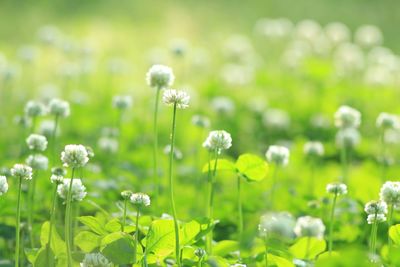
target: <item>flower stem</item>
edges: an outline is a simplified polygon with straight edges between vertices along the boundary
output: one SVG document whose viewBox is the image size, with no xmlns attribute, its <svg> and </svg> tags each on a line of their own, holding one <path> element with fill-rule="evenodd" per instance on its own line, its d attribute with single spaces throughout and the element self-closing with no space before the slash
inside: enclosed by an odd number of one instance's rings
<svg viewBox="0 0 400 267">
<path fill-rule="evenodd" d="M 22 178 L 19 178 L 18 185 L 18 191 L 17 206 L 16 225 L 16 241 L 15 260 L 15 267 L 19 267 L 20 246 L 20 227 L 21 205 L 21 192 L 22 182 Z"/>
<path fill-rule="evenodd" d="M 173 112 L 172 128 L 171 135 L 171 141 L 170 145 L 171 147 L 170 151 L 169 166 L 169 179 L 170 195 L 170 199 L 174 223 L 175 233 L 175 248 L 177 265 L 181 267 L 180 258 L 179 227 L 177 219 L 176 211 L 175 206 L 174 195 L 173 178 L 172 180 L 173 168 L 174 148 L 175 140 L 176 118 L 176 113 L 177 107 L 174 103 Z"/>
<path fill-rule="evenodd" d="M 54 164 L 56 161 L 55 154 L 56 156 L 56 137 L 58 125 L 59 117 L 57 114 L 54 119 L 54 127 L 51 136 L 52 148 L 51 155 L 51 159 Z"/>
<path fill-rule="evenodd" d="M 308 236 L 306 238 L 306 248 L 305 259 L 308 260 L 309 256 L 310 248 L 310 244 L 311 238 L 312 237 Z"/>
<path fill-rule="evenodd" d="M 267 241 L 267 237 L 264 237 L 265 253 L 264 257 L 265 261 L 265 267 L 268 267 L 268 250 Z"/>
<path fill-rule="evenodd" d="M 33 174 L 33 177 L 31 183 L 29 184 L 28 195 L 29 202 L 28 203 L 28 220 L 29 238 L 31 248 L 34 248 L 34 244 L 33 227 L 33 223 L 34 205 L 35 193 L 37 174 L 35 171 Z M 34 156 L 33 154 L 33 162 L 34 160 L 35 154 Z"/>
<path fill-rule="evenodd" d="M 389 231 L 391 226 L 392 226 L 393 215 L 394 209 L 394 205 L 393 203 L 389 205 L 388 220 L 387 219 L 388 225 L 388 242 L 389 248 L 390 248 L 392 244 L 392 240 L 389 235 Z"/>
<path fill-rule="evenodd" d="M 219 156 L 218 150 L 215 150 L 215 158 L 213 170 L 211 174 L 211 176 L 209 180 L 209 190 L 208 209 L 208 213 L 207 217 L 211 220 L 212 223 L 213 219 L 213 211 L 214 191 L 214 186 L 218 161 L 218 154 Z M 213 231 L 211 230 L 206 237 L 206 241 L 207 251 L 210 256 L 212 253 L 212 247 Z"/>
<path fill-rule="evenodd" d="M 47 248 L 48 246 L 47 257 L 47 264 L 50 265 L 50 254 L 52 235 L 54 222 L 56 209 L 57 199 L 57 187 L 56 185 L 53 192 L 52 207 L 50 213 L 49 232 L 48 241 Z"/>
<path fill-rule="evenodd" d="M 155 202 L 154 205 L 157 210 L 157 206 L 159 194 L 159 187 L 158 164 L 158 114 L 159 100 L 161 88 L 157 88 L 156 95 L 154 110 L 153 127 L 153 139 L 154 137 L 153 144 L 153 174 L 154 198 Z"/>
<path fill-rule="evenodd" d="M 328 248 L 330 254 L 331 254 L 333 245 L 333 234 L 334 218 L 334 214 L 336 205 L 337 197 L 337 193 L 335 193 L 333 199 L 330 215 L 329 235 L 329 239 Z"/>
<path fill-rule="evenodd" d="M 310 196 L 312 196 L 314 195 L 315 181 L 315 167 L 316 163 L 314 158 L 312 158 L 310 164 L 310 171 L 309 188 L 309 192 Z"/>
<path fill-rule="evenodd" d="M 67 252 L 67 259 L 68 267 L 72 267 L 73 261 L 72 261 L 71 240 L 71 212 L 71 205 L 72 191 L 72 187 L 74 176 L 75 168 L 72 168 L 71 181 L 70 179 L 69 189 L 67 195 L 66 205 L 65 224 L 65 237 Z"/>
<path fill-rule="evenodd" d="M 240 175 L 238 175 L 237 180 L 238 198 L 238 223 L 239 237 L 239 241 L 242 241 L 243 231 L 243 214 L 242 209 L 241 192 L 241 179 Z"/>
<path fill-rule="evenodd" d="M 347 149 L 345 146 L 341 148 L 341 159 L 342 173 L 342 177 L 341 177 L 343 182 L 346 183 L 347 183 L 348 175 L 348 156 Z"/>
<path fill-rule="evenodd" d="M 386 179 L 387 168 L 386 164 L 386 145 L 384 139 L 384 135 L 385 131 L 383 130 L 382 130 L 380 135 L 380 139 L 381 155 L 381 177 L 382 181 L 385 181 Z"/>
<path fill-rule="evenodd" d="M 377 213 L 375 213 L 374 221 L 371 229 L 370 244 L 370 252 L 371 254 L 375 254 L 376 248 L 377 229 L 378 225 L 377 220 Z"/>
<path fill-rule="evenodd" d="M 124 199 L 124 207 L 123 216 L 123 220 L 121 228 L 121 230 L 123 233 L 125 228 L 126 222 L 126 217 L 127 209 L 127 205 L 128 199 Z"/>
<path fill-rule="evenodd" d="M 137 210 L 135 226 L 135 240 L 134 245 L 133 258 L 133 262 L 136 263 L 137 261 L 137 247 L 139 240 L 139 221 L 140 207 L 138 206 Z"/>
</svg>

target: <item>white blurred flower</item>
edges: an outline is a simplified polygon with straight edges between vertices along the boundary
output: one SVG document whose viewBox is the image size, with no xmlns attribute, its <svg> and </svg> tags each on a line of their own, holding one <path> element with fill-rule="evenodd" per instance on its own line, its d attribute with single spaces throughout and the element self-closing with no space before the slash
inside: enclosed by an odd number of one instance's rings
<svg viewBox="0 0 400 267">
<path fill-rule="evenodd" d="M 174 147 L 174 158 L 179 160 L 183 158 L 183 154 L 182 154 L 181 150 L 180 150 L 176 147 Z M 165 146 L 163 152 L 165 153 L 163 154 L 169 155 L 171 151 L 171 145 L 169 144 Z"/>
<path fill-rule="evenodd" d="M 385 215 L 386 214 L 369 214 L 367 217 L 367 222 L 368 224 L 372 224 L 376 222 L 378 223 L 386 221 L 387 219 Z"/>
<path fill-rule="evenodd" d="M 277 238 L 287 240 L 293 239 L 295 235 L 294 232 L 295 220 L 291 214 L 287 212 L 271 212 L 262 216 L 260 220 L 259 229 L 260 235 L 265 238 Z"/>
<path fill-rule="evenodd" d="M 21 46 L 18 50 L 18 57 L 23 61 L 29 63 L 33 62 L 37 57 L 38 53 L 38 51 L 36 47 L 31 45 L 23 45 L 25 46 Z"/>
<path fill-rule="evenodd" d="M 318 141 L 310 141 L 306 143 L 305 143 L 303 148 L 304 154 L 308 155 L 306 156 L 316 157 L 320 157 L 324 155 L 324 147 L 322 143 Z"/>
<path fill-rule="evenodd" d="M 30 100 L 32 101 L 28 101 L 25 106 L 25 114 L 29 117 L 33 117 L 42 116 L 46 114 L 47 112 L 46 108 L 42 103 L 34 101 Z"/>
<path fill-rule="evenodd" d="M 89 161 L 89 157 L 88 152 L 85 146 L 81 145 L 77 145 L 71 144 L 73 145 L 66 145 L 63 152 L 61 154 L 61 160 L 63 163 L 65 167 L 69 167 L 74 168 L 83 167 Z"/>
<path fill-rule="evenodd" d="M 382 201 L 371 201 L 367 203 L 366 202 L 364 209 L 365 212 L 370 215 L 379 214 L 387 214 L 388 211 L 386 202 Z"/>
<path fill-rule="evenodd" d="M 173 55 L 180 57 L 180 56 L 184 56 L 187 52 L 188 48 L 188 44 L 187 40 L 180 38 L 176 38 L 178 39 L 173 39 L 170 44 L 170 49 Z"/>
<path fill-rule="evenodd" d="M 52 174 L 50 178 L 51 183 L 54 183 L 58 185 L 59 184 L 63 183 L 64 177 L 65 176 L 60 175 Z"/>
<path fill-rule="evenodd" d="M 47 170 L 49 162 L 48 158 L 45 156 L 40 154 L 36 154 L 34 155 L 29 155 L 27 159 L 26 160 L 26 164 L 36 170 Z"/>
<path fill-rule="evenodd" d="M 113 154 L 117 152 L 118 151 L 119 143 L 117 139 L 108 137 L 101 137 L 100 139 L 99 137 L 98 143 L 99 149 L 107 153 L 109 153 Z"/>
<path fill-rule="evenodd" d="M 338 45 L 338 44 L 350 41 L 351 37 L 351 33 L 349 28 L 344 24 L 340 22 L 332 22 L 325 26 L 325 34 L 334 45 Z"/>
<path fill-rule="evenodd" d="M 326 186 L 326 191 L 331 194 L 340 195 L 348 194 L 347 193 L 347 188 L 346 184 L 340 183 L 331 183 Z"/>
<path fill-rule="evenodd" d="M 198 127 L 203 128 L 209 128 L 211 123 L 210 122 L 209 118 L 205 116 L 199 115 L 193 115 L 192 118 L 192 124 Z"/>
<path fill-rule="evenodd" d="M 377 26 L 373 25 L 363 25 L 356 30 L 355 35 L 355 42 L 361 46 L 367 48 L 371 48 L 371 47 L 379 45 L 383 43 L 383 35 L 381 31 Z"/>
<path fill-rule="evenodd" d="M 393 83 L 394 79 L 394 77 L 390 70 L 389 70 L 387 66 L 379 65 L 375 66 L 369 66 L 366 70 L 364 76 L 364 82 L 368 85 L 377 87 L 378 86 L 387 86 Z"/>
<path fill-rule="evenodd" d="M 351 107 L 344 105 L 339 107 L 339 108 L 334 115 L 335 126 L 339 128 L 357 128 L 360 126 L 361 122 L 361 113 L 357 110 Z"/>
<path fill-rule="evenodd" d="M 47 25 L 43 26 L 39 29 L 38 34 L 39 37 L 42 42 L 47 45 L 55 45 L 58 41 L 61 36 L 61 32 L 60 31 L 56 26 L 50 25 Z"/>
<path fill-rule="evenodd" d="M 358 130 L 354 128 L 345 128 L 339 130 L 336 135 L 336 145 L 340 148 L 341 148 L 345 147 L 352 148 L 359 144 L 361 138 L 360 134 Z"/>
<path fill-rule="evenodd" d="M 54 98 L 50 100 L 48 105 L 49 111 L 49 113 L 55 116 L 62 117 L 68 117 L 70 114 L 70 106 L 68 102 L 60 99 Z"/>
<path fill-rule="evenodd" d="M 16 178 L 28 180 L 31 180 L 32 178 L 32 168 L 29 166 L 22 164 L 15 164 L 11 170 L 11 175 Z"/>
<path fill-rule="evenodd" d="M 180 90 L 170 89 L 168 89 L 164 91 L 162 99 L 164 104 L 169 105 L 167 106 L 172 106 L 177 105 L 175 106 L 179 109 L 185 109 L 190 106 L 189 105 L 190 97 L 187 92 Z"/>
<path fill-rule="evenodd" d="M 291 120 L 289 115 L 286 111 L 278 109 L 269 109 L 263 114 L 262 121 L 263 123 L 266 127 L 274 129 L 283 130 L 290 128 Z"/>
<path fill-rule="evenodd" d="M 132 97 L 128 95 L 117 95 L 113 97 L 113 106 L 118 109 L 120 110 L 124 110 L 129 109 L 132 105 Z"/>
<path fill-rule="evenodd" d="M 269 39 L 280 39 L 284 38 L 289 37 L 292 31 L 293 27 L 293 22 L 286 18 L 280 18 L 274 19 L 262 18 L 264 19 L 259 19 L 256 24 L 255 29 L 256 33 L 257 33 Z"/>
<path fill-rule="evenodd" d="M 317 38 L 321 33 L 322 29 L 319 23 L 313 20 L 308 19 L 298 22 L 296 26 L 296 36 L 301 39 L 311 42 Z"/>
<path fill-rule="evenodd" d="M 227 132 L 223 130 L 217 130 L 215 131 L 211 131 L 205 141 L 204 141 L 202 146 L 207 149 L 211 151 L 215 151 L 219 154 L 224 150 L 225 150 L 229 149 L 232 145 L 232 140 L 231 135 Z"/>
<path fill-rule="evenodd" d="M 39 133 L 49 138 L 53 135 L 55 124 L 54 120 L 42 120 L 39 127 Z M 56 134 L 57 135 L 59 135 L 60 131 L 58 127 Z"/>
<path fill-rule="evenodd" d="M 325 230 L 325 226 L 322 221 L 322 220 L 318 218 L 314 218 L 310 216 L 304 216 L 298 218 L 294 229 L 295 234 L 299 237 L 305 237 L 303 236 L 310 237 L 323 238 L 323 237 Z"/>
<path fill-rule="evenodd" d="M 133 192 L 129 190 L 125 190 L 121 192 L 121 195 L 123 199 L 130 199 L 131 195 L 132 197 Z"/>
<path fill-rule="evenodd" d="M 146 80 L 149 86 L 159 89 L 167 88 L 171 86 L 173 83 L 175 78 L 173 72 L 171 68 L 163 65 L 153 65 L 149 70 L 146 75 Z"/>
<path fill-rule="evenodd" d="M 8 187 L 7 178 L 4 176 L 0 175 L 0 196 L 4 194 L 8 191 Z"/>
<path fill-rule="evenodd" d="M 46 150 L 48 142 L 45 136 L 37 134 L 32 134 L 27 137 L 26 142 L 30 150 L 37 151 L 42 151 Z"/>
<path fill-rule="evenodd" d="M 282 146 L 273 145 L 269 147 L 266 153 L 266 157 L 268 162 L 273 163 L 279 166 L 284 166 L 288 165 L 289 161 L 290 152 L 288 148 L 283 146 Z"/>
<path fill-rule="evenodd" d="M 400 127 L 400 121 L 398 116 L 394 114 L 390 114 L 385 112 L 383 112 L 379 114 L 376 121 L 376 125 L 378 128 L 387 129 L 399 129 Z"/>
<path fill-rule="evenodd" d="M 100 253 L 91 253 L 89 254 L 85 254 L 85 256 L 82 262 L 81 264 L 80 262 L 80 267 L 112 267 L 113 265 L 107 258 Z"/>
<path fill-rule="evenodd" d="M 214 97 L 211 101 L 211 105 L 212 109 L 216 111 L 218 113 L 229 115 L 231 115 L 235 110 L 235 105 L 233 101 L 229 98 L 224 96 L 217 96 L 219 97 Z"/>
<path fill-rule="evenodd" d="M 364 68 L 365 62 L 363 51 L 360 48 L 360 47 L 351 43 L 343 43 L 338 46 L 334 54 L 334 65 L 337 73 L 340 77 L 344 76 L 348 76 L 356 72 L 360 72 Z"/>
<path fill-rule="evenodd" d="M 86 188 L 82 183 L 81 179 L 74 178 L 72 182 L 71 195 L 71 200 L 74 201 L 82 201 L 87 194 L 86 189 Z M 57 192 L 60 198 L 64 199 L 66 201 L 71 182 L 71 178 L 64 178 L 62 183 L 57 186 Z"/>
<path fill-rule="evenodd" d="M 134 193 L 130 196 L 130 200 L 132 204 L 144 207 L 149 206 L 151 202 L 150 199 L 150 198 L 147 194 L 141 193 Z"/>
<path fill-rule="evenodd" d="M 392 204 L 395 205 L 399 205 L 400 203 L 400 182 L 386 181 L 382 186 L 379 193 L 380 197 L 380 200 L 390 205 Z"/>
</svg>

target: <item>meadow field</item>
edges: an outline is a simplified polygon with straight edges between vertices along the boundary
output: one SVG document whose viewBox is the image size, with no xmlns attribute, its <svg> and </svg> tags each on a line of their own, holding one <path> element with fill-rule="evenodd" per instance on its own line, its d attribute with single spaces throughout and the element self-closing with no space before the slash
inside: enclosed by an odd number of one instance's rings
<svg viewBox="0 0 400 267">
<path fill-rule="evenodd" d="M 43 1 L 29 2 L 8 0 L 0 3 L 0 178 L 0 266 L 69 267 L 182 266 L 247 266 L 308 267 L 400 266 L 400 55 L 399 23 L 400 5 L 396 0 L 207 1 Z"/>
</svg>

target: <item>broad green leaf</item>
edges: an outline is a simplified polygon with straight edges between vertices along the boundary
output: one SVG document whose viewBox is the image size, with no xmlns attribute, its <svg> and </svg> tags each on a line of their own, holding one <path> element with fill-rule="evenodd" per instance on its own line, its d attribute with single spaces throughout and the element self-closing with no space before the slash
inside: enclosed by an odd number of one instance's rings
<svg viewBox="0 0 400 267">
<path fill-rule="evenodd" d="M 41 248 L 38 253 L 35 261 L 33 265 L 35 267 L 50 266 L 54 266 L 55 264 L 55 256 L 51 249 L 48 249 L 47 245 L 46 247 Z"/>
<path fill-rule="evenodd" d="M 147 253 L 154 253 L 159 259 L 163 259 L 174 251 L 175 247 L 175 243 L 174 224 L 173 220 L 167 220 L 161 219 L 153 221 L 146 237 L 146 249 Z"/>
<path fill-rule="evenodd" d="M 218 256 L 222 256 L 222 257 L 230 253 L 239 249 L 239 244 L 237 241 L 229 240 L 223 240 L 219 242 L 213 247 L 213 254 Z"/>
<path fill-rule="evenodd" d="M 294 267 L 294 264 L 289 260 L 285 258 L 271 254 L 268 254 L 268 260 L 269 260 L 274 263 L 278 267 Z"/>
<path fill-rule="evenodd" d="M 267 175 L 268 171 L 268 165 L 265 160 L 256 155 L 250 154 L 244 154 L 240 156 L 236 162 L 236 168 L 247 180 L 252 181 L 260 181 L 264 179 Z"/>
<path fill-rule="evenodd" d="M 91 216 L 80 216 L 82 217 L 78 217 L 78 219 L 80 222 L 88 227 L 94 232 L 100 235 L 107 235 L 108 233 L 105 229 L 103 224 L 101 220 L 95 217 Z"/>
<path fill-rule="evenodd" d="M 234 163 L 228 160 L 224 159 L 218 159 L 217 166 L 217 171 L 227 171 L 236 172 L 236 168 Z M 209 171 L 209 167 L 212 172 L 214 169 L 215 164 L 215 160 L 211 160 L 210 162 L 205 164 L 202 169 L 203 174 L 204 173 L 206 173 Z"/>
<path fill-rule="evenodd" d="M 101 241 L 101 245 L 102 249 L 101 250 L 105 257 L 106 257 L 115 264 L 121 265 L 124 264 L 129 264 L 133 263 L 133 255 L 132 251 L 134 250 L 134 237 L 128 234 L 120 232 L 115 232 L 117 233 L 112 233 L 104 237 Z M 142 252 L 140 244 L 138 244 L 137 249 L 137 261 L 142 257 Z"/>
<path fill-rule="evenodd" d="M 110 220 L 104 227 L 106 231 L 111 232 L 109 233 L 117 232 L 121 231 L 122 224 L 121 223 L 117 218 L 113 218 L 115 219 Z M 131 233 L 135 231 L 135 227 L 130 225 L 125 225 L 125 227 L 124 232 L 129 233 Z"/>
<path fill-rule="evenodd" d="M 295 258 L 310 260 L 314 259 L 320 254 L 325 251 L 326 247 L 326 243 L 325 240 L 318 239 L 314 237 L 302 237 L 293 245 L 289 248 L 289 250 Z"/>
<path fill-rule="evenodd" d="M 180 230 L 180 241 L 181 245 L 188 245 L 192 244 L 203 237 L 204 236 L 213 228 L 214 224 L 212 224 L 208 218 L 198 218 L 196 219 L 191 221 L 183 225 Z"/>
<path fill-rule="evenodd" d="M 101 240 L 102 237 L 92 232 L 88 231 L 82 231 L 77 234 L 74 239 L 75 243 L 83 252 L 88 253 L 92 252 L 94 249 L 100 246 Z"/>
<path fill-rule="evenodd" d="M 66 258 L 66 245 L 64 241 L 60 236 L 56 230 L 56 226 L 52 228 L 52 233 L 51 248 L 53 252 L 58 259 L 65 258 Z M 42 224 L 42 225 L 40 237 L 41 246 L 44 247 L 47 245 L 49 236 L 49 231 L 50 225 L 48 221 L 47 221 Z"/>
<path fill-rule="evenodd" d="M 33 264 L 35 261 L 37 257 L 39 249 L 35 248 L 34 249 L 30 249 L 26 248 L 27 249 L 24 249 L 25 254 L 28 261 Z"/>
<path fill-rule="evenodd" d="M 396 225 L 391 226 L 389 230 L 389 235 L 391 239 L 392 239 L 395 244 L 400 244 L 400 224 L 396 224 Z"/>
</svg>

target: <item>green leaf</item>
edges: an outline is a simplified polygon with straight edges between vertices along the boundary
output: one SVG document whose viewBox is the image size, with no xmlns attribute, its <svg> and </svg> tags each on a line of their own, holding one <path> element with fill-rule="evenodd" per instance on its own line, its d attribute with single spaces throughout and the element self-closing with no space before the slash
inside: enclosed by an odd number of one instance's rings
<svg viewBox="0 0 400 267">
<path fill-rule="evenodd" d="M 83 252 L 88 253 L 92 252 L 95 248 L 99 247 L 101 242 L 102 237 L 92 232 L 86 231 L 82 231 L 77 234 L 74 239 L 75 243 Z"/>
<path fill-rule="evenodd" d="M 35 261 L 33 265 L 35 267 L 50 266 L 54 266 L 55 264 L 55 256 L 51 249 L 49 250 L 47 246 L 42 248 L 41 248 L 38 253 Z"/>
<path fill-rule="evenodd" d="M 52 233 L 51 248 L 53 252 L 58 259 L 65 258 L 66 258 L 66 245 L 64 241 L 60 236 L 56 230 L 56 226 L 53 226 L 52 231 Z M 42 247 L 46 246 L 48 242 L 50 223 L 47 221 L 42 224 L 42 225 L 40 237 L 40 242 Z"/>
<path fill-rule="evenodd" d="M 224 159 L 218 159 L 217 166 L 217 171 L 225 171 L 236 172 L 236 169 L 235 164 L 228 160 Z M 215 163 L 215 160 L 211 160 L 210 162 L 205 164 L 202 169 L 202 171 L 203 173 L 207 173 L 209 170 L 213 171 Z"/>
<path fill-rule="evenodd" d="M 389 235 L 391 239 L 392 239 L 395 244 L 400 244 L 400 224 L 396 224 L 396 225 L 391 226 L 389 230 Z"/>
<path fill-rule="evenodd" d="M 25 249 L 24 250 L 25 254 L 28 261 L 33 264 L 35 261 L 37 257 L 39 249 L 36 248 L 32 249 L 27 248 Z"/>
<path fill-rule="evenodd" d="M 314 237 L 302 237 L 293 245 L 289 248 L 289 250 L 295 258 L 310 260 L 315 259 L 318 255 L 326 250 L 326 244 L 325 240 L 318 239 Z"/>
<path fill-rule="evenodd" d="M 215 224 L 211 223 L 210 219 L 206 218 L 198 218 L 196 219 L 191 221 L 183 225 L 181 229 L 180 230 L 180 241 L 181 245 L 189 245 L 194 243 L 198 240 L 202 238 L 204 236 L 212 229 Z"/>
<path fill-rule="evenodd" d="M 82 217 L 78 217 L 78 219 L 80 222 L 88 227 L 94 232 L 100 235 L 106 235 L 109 233 L 105 230 L 104 225 L 101 220 L 97 218 L 92 216 L 80 216 Z"/>
<path fill-rule="evenodd" d="M 289 260 L 285 258 L 271 254 L 268 254 L 268 259 L 274 263 L 278 267 L 294 267 L 294 264 Z"/>
<path fill-rule="evenodd" d="M 117 232 L 121 231 L 122 224 L 121 223 L 117 218 L 115 218 L 111 220 L 104 226 L 105 230 L 111 233 Z M 124 232 L 129 233 L 131 233 L 135 231 L 135 227 L 130 225 L 125 225 L 125 227 Z"/>
<path fill-rule="evenodd" d="M 133 255 L 132 251 L 134 250 L 134 237 L 128 234 L 120 232 L 115 232 L 117 233 L 112 233 L 104 237 L 101 241 L 101 245 L 102 249 L 101 250 L 104 256 L 117 265 L 128 264 L 134 263 Z M 137 261 L 142 257 L 142 250 L 140 244 L 138 244 L 137 249 Z"/>
<path fill-rule="evenodd" d="M 244 154 L 240 156 L 236 162 L 236 168 L 247 180 L 252 181 L 260 181 L 264 179 L 267 175 L 268 171 L 268 165 L 263 159 L 256 155 L 250 154 Z"/>
<path fill-rule="evenodd" d="M 229 240 L 225 240 L 218 242 L 213 248 L 213 254 L 218 256 L 222 256 L 222 257 L 230 253 L 239 249 L 239 244 L 237 241 Z"/>
<path fill-rule="evenodd" d="M 210 256 L 207 261 L 208 265 L 212 267 L 216 266 L 219 267 L 227 267 L 231 266 L 227 259 L 222 258 L 224 257 L 216 256 Z"/>
<path fill-rule="evenodd" d="M 147 253 L 154 253 L 160 260 L 166 257 L 174 251 L 175 246 L 174 224 L 173 220 L 166 220 L 162 219 L 160 220 L 156 220 L 152 222 L 150 229 L 146 237 L 146 249 Z"/>
</svg>

